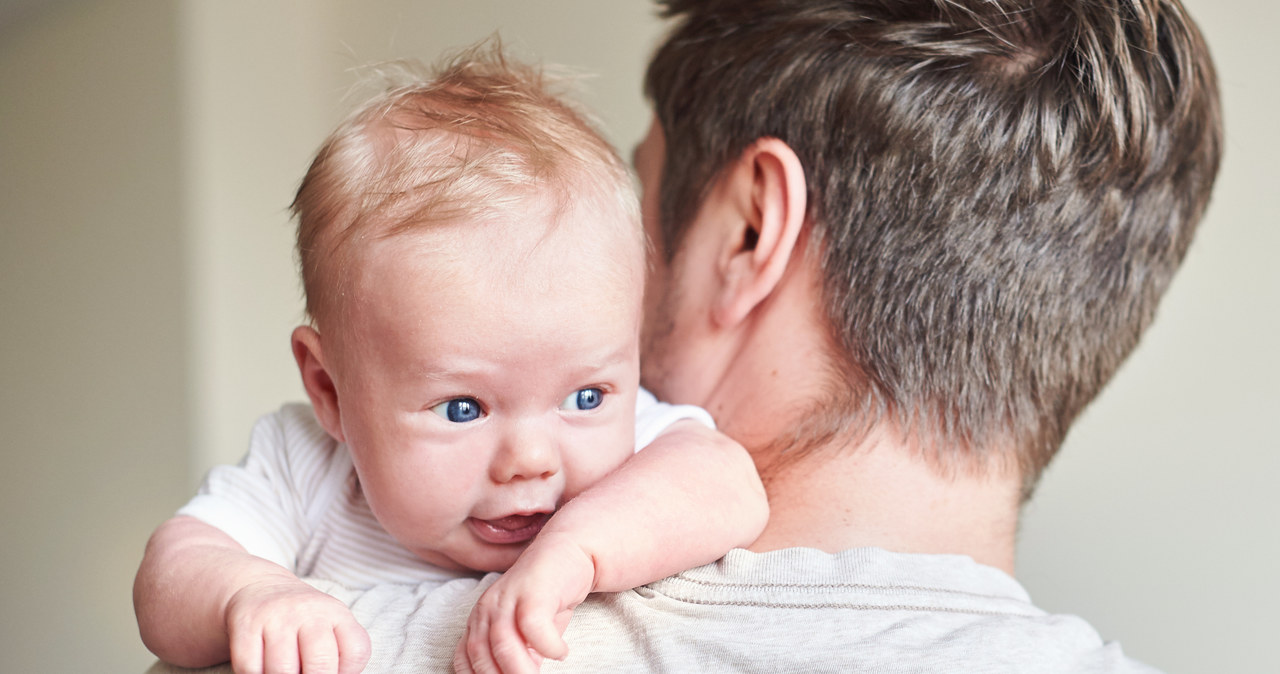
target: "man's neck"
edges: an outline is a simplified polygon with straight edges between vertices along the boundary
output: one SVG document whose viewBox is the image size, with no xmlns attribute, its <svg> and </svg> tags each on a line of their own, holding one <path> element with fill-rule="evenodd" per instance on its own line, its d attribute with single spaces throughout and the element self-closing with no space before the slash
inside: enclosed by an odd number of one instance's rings
<svg viewBox="0 0 1280 674">
<path fill-rule="evenodd" d="M 752 549 L 759 552 L 786 547 L 812 547 L 831 552 L 857 547 L 878 547 L 896 552 L 968 555 L 981 563 L 1012 572 L 1021 483 L 1014 471 L 982 476 L 961 471 L 945 475 L 889 429 L 875 428 L 856 446 L 839 437 L 792 460 L 786 456 L 796 449 L 777 443 L 810 419 L 814 402 L 830 398 L 829 387 L 849 385 L 834 376 L 828 355 L 832 349 L 821 304 L 820 277 L 814 264 L 793 264 L 774 293 L 734 335 L 717 343 L 722 355 L 707 358 L 703 370 L 716 373 L 715 383 L 701 399 L 689 400 L 707 407 L 723 431 L 752 451 L 768 493 L 771 512 L 769 524 Z"/>
<path fill-rule="evenodd" d="M 877 547 L 896 552 L 967 555 L 979 562 L 1013 574 L 1020 482 L 1013 476 L 978 476 L 962 473 L 948 477 L 906 447 L 882 441 L 868 442 L 859 447 L 818 448 L 786 466 L 767 471 L 764 477 L 771 507 L 769 525 L 751 549 L 760 552 L 789 547 L 811 547 L 831 552 L 857 547 Z"/>
</svg>

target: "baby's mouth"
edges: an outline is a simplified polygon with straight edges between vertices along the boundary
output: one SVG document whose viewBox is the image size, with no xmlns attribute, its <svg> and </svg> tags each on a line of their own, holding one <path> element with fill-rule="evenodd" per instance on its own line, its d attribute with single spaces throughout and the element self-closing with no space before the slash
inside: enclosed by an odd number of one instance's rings
<svg viewBox="0 0 1280 674">
<path fill-rule="evenodd" d="M 468 523 L 476 536 L 487 543 L 496 544 L 518 544 L 527 542 L 537 535 L 552 515 L 550 512 L 536 512 L 538 513 L 516 514 L 496 519 L 488 520 L 473 518 L 468 519 Z"/>
</svg>

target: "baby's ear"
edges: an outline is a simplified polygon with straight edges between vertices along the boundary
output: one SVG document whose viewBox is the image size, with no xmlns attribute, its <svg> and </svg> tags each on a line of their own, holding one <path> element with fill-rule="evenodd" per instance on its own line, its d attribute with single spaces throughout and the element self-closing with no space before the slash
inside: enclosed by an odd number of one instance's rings
<svg viewBox="0 0 1280 674">
<path fill-rule="evenodd" d="M 326 366 L 319 333 L 311 326 L 299 326 L 293 331 L 291 339 L 292 350 L 299 369 L 304 387 L 311 401 L 319 423 L 337 442 L 345 442 L 341 421 L 338 396 L 333 380 Z"/>
</svg>

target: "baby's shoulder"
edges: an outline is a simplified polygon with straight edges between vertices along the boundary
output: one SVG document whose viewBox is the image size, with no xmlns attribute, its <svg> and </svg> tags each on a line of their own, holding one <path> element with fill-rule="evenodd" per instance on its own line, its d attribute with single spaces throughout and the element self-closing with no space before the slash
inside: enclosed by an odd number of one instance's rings
<svg viewBox="0 0 1280 674">
<path fill-rule="evenodd" d="M 261 416 L 254 425 L 250 441 L 251 453 L 273 455 L 292 463 L 299 461 L 306 463 L 317 462 L 327 464 L 336 458 L 346 457 L 346 453 L 334 439 L 321 426 L 310 404 L 304 403 L 285 403 L 277 411 Z"/>
</svg>

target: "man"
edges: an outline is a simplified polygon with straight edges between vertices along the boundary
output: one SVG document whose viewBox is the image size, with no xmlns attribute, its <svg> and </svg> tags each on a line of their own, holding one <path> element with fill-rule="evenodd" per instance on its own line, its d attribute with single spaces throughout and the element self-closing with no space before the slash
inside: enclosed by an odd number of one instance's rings
<svg viewBox="0 0 1280 674">
<path fill-rule="evenodd" d="M 636 154 L 647 222 L 660 254 L 649 288 L 644 379 L 663 398 L 706 406 L 724 430 L 750 448 L 770 490 L 771 523 L 754 550 L 806 545 L 832 551 L 869 545 L 901 552 L 958 553 L 1011 573 L 1017 513 L 1074 420 L 1137 343 L 1190 242 L 1219 165 L 1220 127 L 1215 78 L 1205 45 L 1177 0 L 1039 3 L 1020 0 L 879 2 L 684 2 L 664 3 L 679 22 L 650 64 L 646 85 L 658 118 Z"/>
<path fill-rule="evenodd" d="M 566 634 L 571 654 L 543 671 L 963 671 L 1060 672 L 1144 671 L 1080 619 L 1041 612 L 1012 577 L 1018 512 L 1079 411 L 1092 400 L 1138 341 L 1189 244 L 1217 172 L 1221 132 L 1215 77 L 1203 40 L 1177 0 L 902 0 L 671 0 L 663 5 L 676 24 L 651 63 L 645 82 L 657 119 L 635 156 L 657 260 L 650 279 L 643 370 L 645 384 L 670 402 L 699 404 L 751 451 L 769 492 L 771 521 L 752 549 L 632 592 L 594 597 L 577 609 Z M 416 595 L 390 588 L 347 598 L 374 639 L 375 665 L 443 667 L 478 587 L 448 586 Z"/>
<path fill-rule="evenodd" d="M 1012 578 L 1018 511 L 1081 409 L 1093 399 L 1138 341 L 1189 244 L 1218 169 L 1221 130 L 1214 71 L 1202 38 L 1177 0 L 1104 1 L 922 0 L 912 2 L 747 0 L 672 0 L 663 4 L 676 26 L 652 59 L 645 82 L 657 119 L 635 156 L 647 226 L 657 245 L 646 316 L 644 382 L 665 400 L 701 405 L 752 453 L 770 496 L 771 522 L 749 552 L 735 551 L 718 564 L 580 607 L 567 633 L 572 655 L 544 671 L 643 669 L 674 671 L 1131 671 L 1140 669 L 1081 620 L 1040 612 Z"/>
</svg>

